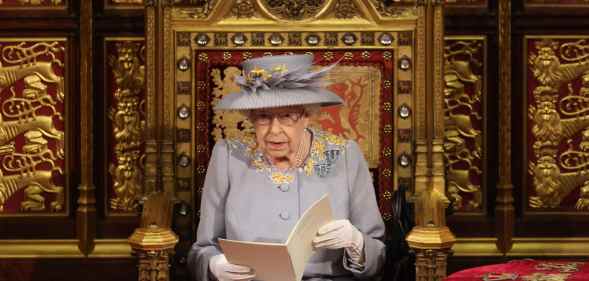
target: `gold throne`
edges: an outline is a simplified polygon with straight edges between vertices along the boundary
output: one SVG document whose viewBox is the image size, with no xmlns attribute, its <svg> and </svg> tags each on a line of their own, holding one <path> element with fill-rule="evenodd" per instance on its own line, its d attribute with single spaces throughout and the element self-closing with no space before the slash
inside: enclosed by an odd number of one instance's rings
<svg viewBox="0 0 589 281">
<path fill-rule="evenodd" d="M 172 262 L 173 275 L 184 280 L 185 256 L 195 238 L 201 191 L 212 145 L 219 138 L 250 133 L 251 125 L 234 113 L 214 113 L 211 107 L 223 96 L 237 91 L 233 78 L 240 73 L 239 64 L 248 58 L 288 53 L 312 53 L 316 64 L 325 65 L 340 61 L 329 78 L 331 89 L 344 99 L 345 105 L 338 109 L 322 110 L 314 125 L 359 142 L 373 174 L 380 209 L 390 234 L 398 218 L 392 202 L 397 190 L 403 190 L 414 204 L 416 226 L 406 239 L 416 254 L 416 280 L 439 280 L 445 276 L 447 253 L 455 239 L 445 225 L 444 210 L 447 201 L 444 195 L 443 134 L 443 83 L 442 79 L 443 15 L 442 1 L 435 0 L 407 1 L 351 0 L 289 1 L 254 0 L 180 0 L 146 1 L 146 28 L 147 110 L 145 184 L 145 192 L 161 192 L 174 199 L 176 203 L 172 228 L 180 238 Z M 165 280 L 168 276 L 167 267 L 156 262 L 145 280 Z M 158 251 L 172 253 L 168 240 Z M 141 258 L 144 250 L 137 242 L 134 247 Z M 150 235 L 148 230 L 142 230 L 142 235 Z"/>
</svg>

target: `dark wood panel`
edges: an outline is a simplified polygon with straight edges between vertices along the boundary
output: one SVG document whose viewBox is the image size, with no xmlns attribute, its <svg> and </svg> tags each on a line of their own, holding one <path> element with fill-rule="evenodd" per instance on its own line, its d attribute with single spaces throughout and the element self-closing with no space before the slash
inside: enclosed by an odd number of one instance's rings
<svg viewBox="0 0 589 281">
<path fill-rule="evenodd" d="M 138 280 L 137 268 L 135 259 L 111 258 L 106 259 L 53 259 L 49 260 L 43 259 L 34 260 L 30 259 L 0 259 L 0 281 L 46 281 L 51 280 L 70 281 L 123 281 Z"/>
</svg>

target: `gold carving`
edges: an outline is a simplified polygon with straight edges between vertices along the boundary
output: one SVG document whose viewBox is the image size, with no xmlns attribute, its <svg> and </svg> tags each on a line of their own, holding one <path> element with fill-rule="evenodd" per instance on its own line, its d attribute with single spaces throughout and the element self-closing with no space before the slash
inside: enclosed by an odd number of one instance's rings
<svg viewBox="0 0 589 281">
<path fill-rule="evenodd" d="M 113 3 L 118 4 L 142 4 L 143 2 L 143 0 L 112 0 Z"/>
<path fill-rule="evenodd" d="M 110 199 L 110 209 L 120 211 L 134 211 L 137 205 L 136 198 L 141 194 L 143 157 L 141 150 L 143 131 L 145 127 L 145 121 L 142 117 L 142 101 L 140 96 L 144 89 L 145 81 L 145 69 L 139 56 L 143 51 L 141 43 L 133 42 L 116 43 L 117 56 L 109 55 L 109 64 L 112 68 L 112 72 L 115 79 L 116 89 L 114 95 L 115 101 L 109 116 L 113 123 L 114 147 L 116 158 L 110 165 L 109 171 L 113 178 L 113 187 L 116 197 Z"/>
<path fill-rule="evenodd" d="M 340 0 L 336 2 L 335 11 L 335 17 L 339 19 L 347 19 L 352 18 L 357 15 L 358 15 L 358 9 L 354 3 L 353 0 Z"/>
<path fill-rule="evenodd" d="M 370 0 L 378 12 L 381 16 L 386 17 L 397 19 L 413 18 L 417 18 L 417 10 L 415 6 L 401 6 L 384 3 L 387 1 L 375 0 Z"/>
<path fill-rule="evenodd" d="M 522 275 L 522 280 L 525 281 L 566 281 L 570 275 L 571 274 L 565 273 L 548 274 L 546 273 L 532 273 L 534 274 L 523 276 Z"/>
<path fill-rule="evenodd" d="M 482 202 L 482 192 L 480 184 L 473 184 L 471 177 L 482 175 L 481 168 L 482 138 L 481 131 L 475 128 L 473 123 L 482 119 L 477 106 L 481 105 L 483 79 L 480 75 L 475 74 L 473 70 L 481 67 L 483 62 L 479 61 L 476 56 L 482 51 L 483 43 L 479 40 L 448 40 L 448 44 L 445 48 L 445 56 L 444 73 L 445 87 L 444 96 L 446 116 L 445 143 L 444 142 L 447 177 L 447 192 L 454 202 L 453 209 L 467 211 L 480 209 Z M 463 193 L 473 194 L 471 200 L 463 200 Z M 471 94 L 467 89 L 473 89 Z"/>
<path fill-rule="evenodd" d="M 210 14 L 213 9 L 218 2 L 215 0 L 204 0 L 200 1 L 200 5 L 196 6 L 184 7 L 174 7 L 172 11 L 172 17 L 179 19 L 206 19 Z"/>
<path fill-rule="evenodd" d="M 529 162 L 529 174 L 534 177 L 533 183 L 536 191 L 535 196 L 530 196 L 529 205 L 533 208 L 554 208 L 559 207 L 563 199 L 581 184 L 580 196 L 575 207 L 580 210 L 589 208 L 589 178 L 587 158 L 589 154 L 589 131 L 585 128 L 589 127 L 589 99 L 587 95 L 589 91 L 589 43 L 585 40 L 573 41 L 561 44 L 550 39 L 546 39 L 535 43 L 537 54 L 531 54 L 528 61 L 531 71 L 538 82 L 537 86 L 533 89 L 534 102 L 530 102 L 528 106 L 528 118 L 533 121 L 532 132 L 534 137 L 533 148 L 536 159 Z M 573 86 L 573 80 L 580 78 L 582 82 L 577 94 Z M 565 140 L 568 148 L 558 156 L 559 146 Z M 571 139 L 581 132 L 581 140 L 577 146 Z M 565 97 L 560 97 L 563 84 L 566 85 Z"/>
<path fill-rule="evenodd" d="M 255 13 L 255 9 L 253 4 L 251 0 L 236 0 L 232 9 L 232 12 L 235 17 L 240 18 L 249 18 L 253 17 Z"/>
<path fill-rule="evenodd" d="M 316 15 L 329 1 L 325 0 L 315 0 L 311 1 L 307 0 L 260 0 L 260 3 L 268 9 L 270 13 L 281 19 L 294 20 L 298 20 L 307 19 L 312 17 Z"/>
<path fill-rule="evenodd" d="M 45 211 L 46 193 L 51 193 L 54 197 L 50 204 L 52 211 L 61 211 L 64 206 L 64 187 L 53 182 L 54 174 L 64 174 L 58 161 L 62 161 L 64 157 L 63 145 L 64 133 L 55 127 L 55 121 L 64 121 L 59 108 L 63 105 L 64 96 L 63 87 L 63 77 L 54 72 L 54 68 L 62 68 L 63 64 L 58 56 L 64 52 L 64 48 L 59 45 L 63 42 L 25 42 L 4 46 L 1 51 L 3 63 L 12 64 L 4 68 L 0 64 L 0 91 L 4 91 L 5 96 L 2 101 L 0 113 L 0 157 L 1 161 L 0 176 L 0 211 L 3 211 L 3 206 L 16 192 L 23 190 L 24 198 L 20 203 L 20 210 L 25 211 Z M 15 139 L 23 134 L 24 143 L 21 147 L 17 147 Z M 54 96 L 49 93 L 47 84 L 55 84 L 56 92 Z M 16 82 L 22 80 L 24 87 L 20 89 L 14 86 Z M 50 143 L 47 138 L 55 140 Z"/>
<path fill-rule="evenodd" d="M 48 5 L 46 4 L 55 5 L 59 5 L 63 3 L 63 0 L 17 0 L 18 4 L 21 5 Z M 4 5 L 3 0 L 0 0 L 0 5 Z"/>
</svg>

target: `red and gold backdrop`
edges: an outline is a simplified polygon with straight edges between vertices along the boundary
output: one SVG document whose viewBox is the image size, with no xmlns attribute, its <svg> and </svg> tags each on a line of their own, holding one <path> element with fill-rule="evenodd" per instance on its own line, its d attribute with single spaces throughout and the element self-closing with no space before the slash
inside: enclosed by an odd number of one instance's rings
<svg viewBox="0 0 589 281">
<path fill-rule="evenodd" d="M 108 173 L 106 200 L 105 204 L 108 213 L 129 213 L 135 217 L 138 210 L 138 204 L 143 194 L 143 164 L 145 156 L 144 140 L 143 136 L 145 128 L 145 46 L 143 38 L 110 37 L 105 39 L 106 77 L 106 84 L 107 98 L 106 103 L 108 140 L 107 145 L 109 157 L 105 169 Z"/>
<path fill-rule="evenodd" d="M 585 213 L 589 208 L 589 175 L 588 170 L 589 132 L 587 128 L 589 124 L 589 37 L 581 36 L 530 36 L 525 39 L 527 62 L 526 73 L 527 81 L 527 98 L 525 116 L 527 123 L 527 170 L 525 199 L 527 204 L 526 210 L 530 212 L 546 212 L 565 211 L 579 213 Z"/>
<path fill-rule="evenodd" d="M 68 95 L 65 85 L 66 67 L 66 49 L 67 43 L 65 38 L 30 39 L 9 39 L 5 38 L 1 40 L 0 59 L 0 81 L 0 216 L 28 214 L 44 215 L 49 214 L 68 214 L 67 185 L 66 144 L 66 116 L 65 105 Z"/>
<path fill-rule="evenodd" d="M 485 125 L 486 73 L 486 38 L 481 36 L 455 36 L 446 38 L 444 54 L 445 60 L 444 76 L 445 86 L 445 139 L 446 175 L 447 194 L 452 202 L 452 207 L 455 211 L 463 213 L 483 213 L 487 210 L 485 205 L 487 200 L 484 177 L 485 141 Z"/>
</svg>

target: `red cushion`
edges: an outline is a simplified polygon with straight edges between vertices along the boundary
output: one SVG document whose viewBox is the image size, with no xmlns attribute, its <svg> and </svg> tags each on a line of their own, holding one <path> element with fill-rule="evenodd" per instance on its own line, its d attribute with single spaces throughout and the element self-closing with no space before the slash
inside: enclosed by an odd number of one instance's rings
<svg viewBox="0 0 589 281">
<path fill-rule="evenodd" d="M 524 260 L 516 260 L 501 264 L 483 266 L 464 270 L 455 273 L 447 277 L 444 281 L 495 281 L 506 280 L 529 281 L 543 280 L 566 281 L 585 281 L 589 280 L 589 263 L 583 262 L 556 260 L 538 260 L 526 259 Z"/>
</svg>

